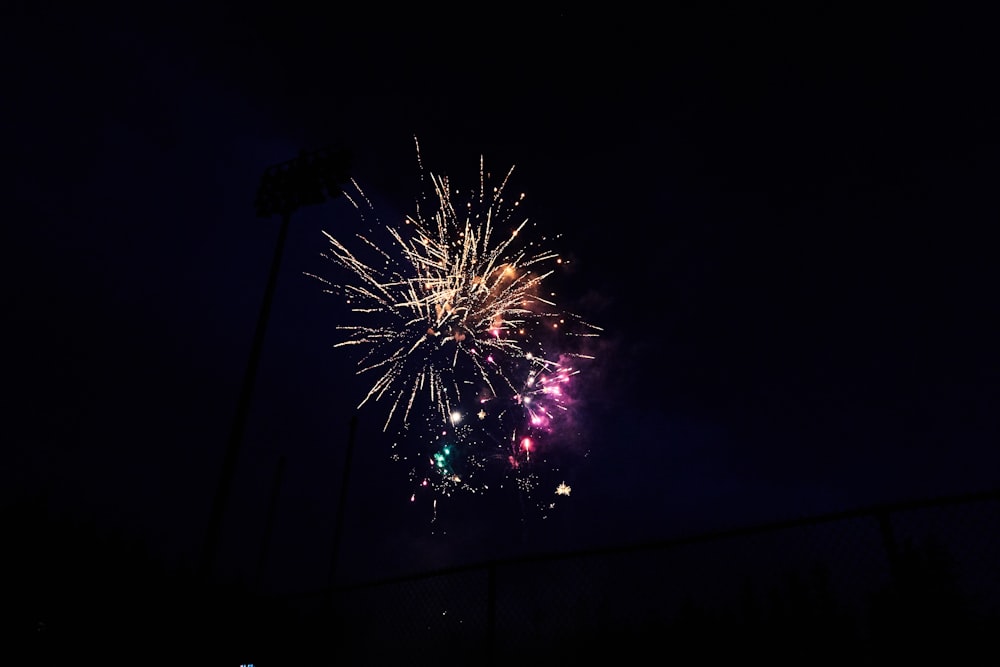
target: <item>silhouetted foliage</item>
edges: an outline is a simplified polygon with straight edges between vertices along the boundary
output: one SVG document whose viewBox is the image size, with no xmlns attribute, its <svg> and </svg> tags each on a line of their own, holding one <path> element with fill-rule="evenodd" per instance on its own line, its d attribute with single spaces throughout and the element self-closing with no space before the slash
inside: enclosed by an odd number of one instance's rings
<svg viewBox="0 0 1000 667">
<path fill-rule="evenodd" d="M 940 540 L 932 538 L 918 545 L 908 540 L 899 553 L 893 578 L 889 586 L 873 595 L 871 606 L 871 622 L 874 654 L 885 660 L 915 659 L 950 662 L 960 656 L 975 657 L 986 638 L 979 630 L 980 624 L 958 584 L 954 559 Z"/>
<path fill-rule="evenodd" d="M 100 533 L 95 523 L 50 516 L 43 502 L 7 507 L 0 514 L 5 530 L 2 586 L 5 647 L 24 665 L 72 664 L 93 658 L 101 664 L 162 665 L 191 664 L 196 655 L 198 664 L 239 664 L 240 652 L 261 655 L 268 652 L 270 637 L 295 630 L 299 623 L 286 623 L 288 616 L 275 601 L 256 599 L 243 585 L 198 586 L 193 571 L 186 568 L 170 568 L 151 558 L 141 542 L 120 535 Z"/>
</svg>

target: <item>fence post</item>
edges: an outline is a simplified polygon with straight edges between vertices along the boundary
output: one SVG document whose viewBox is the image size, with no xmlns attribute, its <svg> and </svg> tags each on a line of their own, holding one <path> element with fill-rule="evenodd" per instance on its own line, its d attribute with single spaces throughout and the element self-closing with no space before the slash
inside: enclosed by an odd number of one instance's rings
<svg viewBox="0 0 1000 667">
<path fill-rule="evenodd" d="M 494 561 L 489 563 L 488 568 L 487 603 L 487 622 L 485 642 L 486 646 L 485 666 L 492 667 L 496 661 L 496 577 L 497 563 Z"/>
<path fill-rule="evenodd" d="M 876 514 L 884 547 L 886 551 L 888 560 L 891 580 L 894 584 L 898 581 L 899 569 L 899 553 L 889 516 L 889 511 L 885 509 L 881 509 Z"/>
</svg>

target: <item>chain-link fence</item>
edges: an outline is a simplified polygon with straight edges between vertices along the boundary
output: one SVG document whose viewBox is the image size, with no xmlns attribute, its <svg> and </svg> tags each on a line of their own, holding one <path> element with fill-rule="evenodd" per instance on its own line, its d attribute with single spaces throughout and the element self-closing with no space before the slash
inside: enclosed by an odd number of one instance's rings
<svg viewBox="0 0 1000 667">
<path fill-rule="evenodd" d="M 297 601 L 321 611 L 324 600 L 332 605 L 312 632 L 328 639 L 327 647 L 340 664 L 501 664 L 513 661 L 520 665 L 608 656 L 659 663 L 676 662 L 687 664 L 736 658 L 758 658 L 802 664 L 864 663 L 913 657 L 955 660 L 962 653 L 974 663 L 987 663 L 1000 627 L 1000 494 L 994 493 L 877 508 L 645 546 L 505 561 L 335 590 L 333 596 Z"/>
<path fill-rule="evenodd" d="M 15 664 L 66 664 L 90 656 L 104 664 L 300 665 L 526 665 L 599 659 L 625 663 L 721 664 L 736 659 L 795 665 L 904 663 L 997 664 L 995 645 L 1000 633 L 1000 492 L 896 505 L 654 544 L 501 561 L 277 599 L 238 587 L 205 587 L 184 572 L 164 571 L 135 548 L 94 538 L 89 527 L 58 527 L 41 511 L 10 510 L 4 515 L 7 532 L 0 630 Z"/>
</svg>

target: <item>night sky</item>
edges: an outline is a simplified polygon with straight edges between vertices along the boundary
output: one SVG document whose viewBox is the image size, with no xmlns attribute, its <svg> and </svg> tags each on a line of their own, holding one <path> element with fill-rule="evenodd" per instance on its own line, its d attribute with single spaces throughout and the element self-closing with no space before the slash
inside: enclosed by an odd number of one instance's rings
<svg viewBox="0 0 1000 667">
<path fill-rule="evenodd" d="M 309 591 L 326 586 L 350 419 L 357 413 L 360 427 L 348 484 L 341 580 L 363 580 L 518 554 L 621 545 L 895 501 L 997 488 L 1000 380 L 996 248 L 998 149 L 995 40 L 989 18 L 921 9 L 849 13 L 830 3 L 808 11 L 722 8 L 608 15 L 603 9 L 518 11 L 499 5 L 486 14 L 337 10 L 320 15 L 293 2 L 228 10 L 178 2 L 113 8 L 37 2 L 2 21 L 4 164 L 3 232 L 4 440 L 0 493 L 5 504 L 44 495 L 55 512 L 142 539 L 169 564 L 197 563 L 280 223 L 254 216 L 255 191 L 266 167 L 333 143 L 350 147 L 354 176 L 386 220 L 407 215 L 420 187 L 414 135 L 427 170 L 475 183 L 481 155 L 495 172 L 515 166 L 511 190 L 526 193 L 525 215 L 553 234 L 573 270 L 559 277 L 560 298 L 604 330 L 595 362 L 585 370 L 586 408 L 561 472 L 574 491 L 548 519 L 525 522 L 512 495 L 443 502 L 437 523 L 411 504 L 405 470 L 389 462 L 380 404 L 354 411 L 365 388 L 343 350 L 333 349 L 341 308 L 305 273 L 333 274 L 322 230 L 344 238 L 361 229 L 357 212 L 341 197 L 293 216 L 219 554 L 226 574 L 253 577 L 276 466 L 285 457 L 266 581 L 277 590 Z"/>
</svg>

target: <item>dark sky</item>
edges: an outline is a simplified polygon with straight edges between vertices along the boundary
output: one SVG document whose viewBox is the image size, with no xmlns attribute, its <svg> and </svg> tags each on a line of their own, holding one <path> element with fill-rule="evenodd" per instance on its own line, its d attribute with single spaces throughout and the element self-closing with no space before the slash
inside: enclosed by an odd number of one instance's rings
<svg viewBox="0 0 1000 667">
<path fill-rule="evenodd" d="M 408 504 L 409 482 L 389 460 L 378 407 L 362 409 L 346 508 L 343 579 L 358 579 L 442 567 L 491 556 L 623 544 L 890 501 L 996 488 L 998 481 L 998 325 L 996 246 L 998 151 L 995 42 L 988 17 L 922 8 L 849 13 L 830 3 L 803 12 L 722 7 L 611 15 L 603 10 L 454 12 L 332 10 L 322 15 L 295 3 L 227 10 L 181 3 L 116 8 L 37 3 L 6 11 L 2 42 L 6 169 L 2 241 L 6 464 L 0 468 L 5 503 L 45 493 L 57 511 L 144 539 L 170 563 L 197 561 L 277 236 L 278 220 L 254 217 L 253 197 L 265 167 L 337 141 L 354 153 L 353 175 L 388 219 L 408 212 L 419 187 L 414 135 L 429 170 L 474 180 L 481 156 L 497 171 L 516 164 L 513 188 L 526 193 L 531 219 L 562 234 L 560 248 L 575 268 L 562 293 L 605 331 L 589 376 L 582 440 L 564 471 L 573 493 L 545 523 L 523 523 L 514 499 L 450 501 L 435 525 Z M 357 213 L 342 198 L 294 215 L 220 552 L 227 571 L 253 576 L 277 460 L 288 461 L 278 501 L 268 582 L 281 589 L 314 590 L 326 583 L 349 422 L 363 387 L 336 341 L 337 307 L 305 273 L 329 272 L 322 229 L 346 238 L 360 224 Z"/>
</svg>

